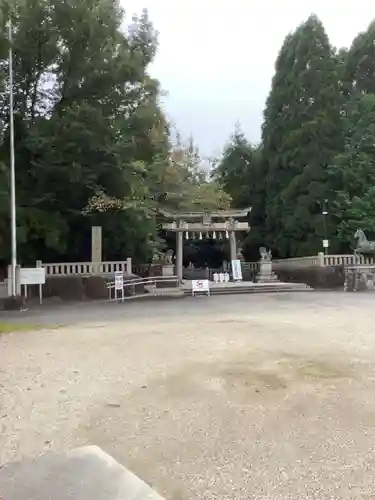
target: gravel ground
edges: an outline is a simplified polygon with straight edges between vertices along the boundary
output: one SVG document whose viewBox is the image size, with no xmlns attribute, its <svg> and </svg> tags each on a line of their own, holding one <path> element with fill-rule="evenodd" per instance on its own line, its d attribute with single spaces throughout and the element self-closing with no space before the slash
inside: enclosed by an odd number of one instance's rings
<svg viewBox="0 0 375 500">
<path fill-rule="evenodd" d="M 65 325 L 57 329 L 0 335 L 0 463 L 52 449 L 58 451 L 88 444 L 98 445 L 136 473 L 168 499 L 242 499 L 375 499 L 375 294 L 313 293 L 190 298 L 163 302 L 87 305 L 75 309 L 71 306 L 25 313 L 18 321 Z"/>
</svg>

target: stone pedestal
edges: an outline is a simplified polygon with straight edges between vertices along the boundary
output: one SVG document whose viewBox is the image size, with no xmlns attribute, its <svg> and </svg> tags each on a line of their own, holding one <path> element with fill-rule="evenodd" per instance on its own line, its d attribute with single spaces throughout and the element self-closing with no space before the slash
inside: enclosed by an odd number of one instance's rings
<svg viewBox="0 0 375 500">
<path fill-rule="evenodd" d="M 173 276 L 174 276 L 174 265 L 172 264 L 166 264 L 162 266 L 162 276 L 168 277 Z"/>
<path fill-rule="evenodd" d="M 352 292 L 363 291 L 375 291 L 375 267 L 368 265 L 359 265 L 345 269 L 345 274 L 344 291 Z"/>
<path fill-rule="evenodd" d="M 259 264 L 259 271 L 256 277 L 256 281 L 259 283 L 263 283 L 278 282 L 279 280 L 275 273 L 272 270 L 272 261 L 270 260 L 261 260 Z"/>
</svg>

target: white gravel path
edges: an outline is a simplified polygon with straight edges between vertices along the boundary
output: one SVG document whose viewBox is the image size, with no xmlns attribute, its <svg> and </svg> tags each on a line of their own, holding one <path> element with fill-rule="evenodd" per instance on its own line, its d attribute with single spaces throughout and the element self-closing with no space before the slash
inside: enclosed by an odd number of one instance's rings
<svg viewBox="0 0 375 500">
<path fill-rule="evenodd" d="M 59 329 L 0 335 L 0 463 L 52 449 L 57 451 L 87 444 L 97 444 L 131 469 L 168 499 L 242 499 L 375 499 L 375 294 L 314 293 L 217 297 L 150 303 L 60 309 L 43 316 L 39 312 L 35 317 L 47 324 L 68 323 Z"/>
</svg>

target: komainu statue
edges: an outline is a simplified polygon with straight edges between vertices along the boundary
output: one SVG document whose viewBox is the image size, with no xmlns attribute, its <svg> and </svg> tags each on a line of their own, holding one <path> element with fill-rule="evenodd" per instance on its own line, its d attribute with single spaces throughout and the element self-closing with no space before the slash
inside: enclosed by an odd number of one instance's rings
<svg viewBox="0 0 375 500">
<path fill-rule="evenodd" d="M 271 261 L 272 259 L 272 255 L 271 250 L 269 250 L 267 251 L 266 247 L 263 247 L 263 246 L 259 248 L 259 250 L 261 261 Z"/>
<path fill-rule="evenodd" d="M 169 265 L 173 264 L 173 258 L 174 254 L 173 250 L 170 249 L 169 248 L 165 254 L 165 264 Z"/>
</svg>

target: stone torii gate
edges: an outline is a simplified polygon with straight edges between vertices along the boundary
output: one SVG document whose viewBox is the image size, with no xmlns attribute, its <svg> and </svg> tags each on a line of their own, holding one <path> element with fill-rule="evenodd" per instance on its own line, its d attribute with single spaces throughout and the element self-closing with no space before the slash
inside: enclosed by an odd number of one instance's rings
<svg viewBox="0 0 375 500">
<path fill-rule="evenodd" d="M 229 239 L 230 245 L 230 259 L 234 261 L 237 257 L 236 232 L 243 231 L 248 232 L 250 229 L 248 222 L 240 222 L 235 219 L 245 217 L 251 212 L 251 207 L 243 209 L 222 210 L 211 212 L 172 212 L 160 209 L 160 213 L 166 218 L 173 221 L 162 225 L 164 230 L 176 233 L 176 274 L 181 281 L 183 278 L 183 238 L 188 239 L 192 236 L 195 238 L 197 234 L 200 240 L 204 234 L 212 234 L 213 239 L 220 238 L 224 238 Z"/>
</svg>

